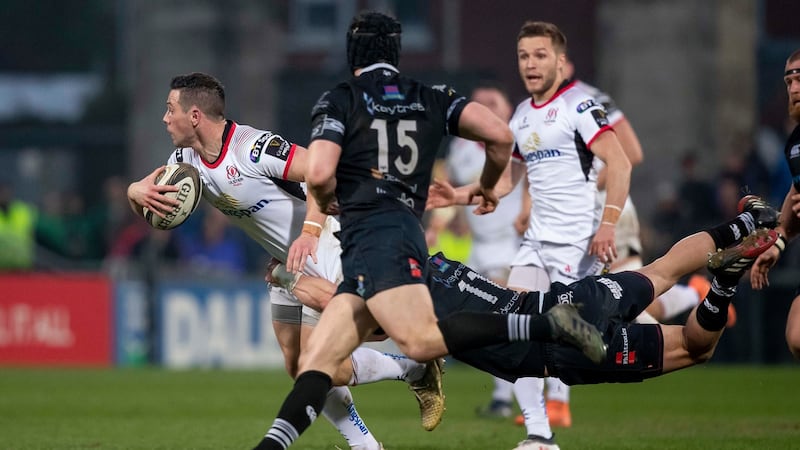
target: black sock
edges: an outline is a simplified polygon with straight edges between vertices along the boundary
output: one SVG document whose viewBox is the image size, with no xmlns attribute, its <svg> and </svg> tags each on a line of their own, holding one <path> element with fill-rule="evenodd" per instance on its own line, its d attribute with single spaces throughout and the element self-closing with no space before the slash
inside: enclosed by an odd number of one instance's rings
<svg viewBox="0 0 800 450">
<path fill-rule="evenodd" d="M 254 450 L 285 450 L 305 431 L 322 411 L 328 392 L 332 386 L 331 378 L 327 374 L 317 371 L 307 371 L 298 376 L 292 390 L 285 400 L 275 420 L 266 435 Z M 313 412 L 313 417 L 309 413 L 309 406 Z"/>
<path fill-rule="evenodd" d="M 712 238 L 717 249 L 723 249 L 737 243 L 755 230 L 755 225 L 753 217 L 748 211 L 739 215 L 732 220 L 706 230 Z"/>
<path fill-rule="evenodd" d="M 696 318 L 700 326 L 709 331 L 718 331 L 724 328 L 727 321 L 729 304 L 730 304 L 736 291 L 736 286 L 724 286 L 715 278 L 712 282 L 711 288 L 703 302 L 698 307 L 696 311 Z"/>
<path fill-rule="evenodd" d="M 443 335 L 445 343 L 450 353 L 455 353 L 484 346 L 522 340 L 552 341 L 552 330 L 546 316 L 509 314 L 507 315 L 464 311 L 460 311 L 438 321 L 438 325 Z"/>
</svg>

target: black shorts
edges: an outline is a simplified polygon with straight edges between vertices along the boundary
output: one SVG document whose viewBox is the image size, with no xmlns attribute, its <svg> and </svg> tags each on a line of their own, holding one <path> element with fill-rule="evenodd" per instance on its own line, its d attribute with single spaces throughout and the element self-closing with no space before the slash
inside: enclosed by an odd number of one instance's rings
<svg viewBox="0 0 800 450">
<path fill-rule="evenodd" d="M 663 337 L 660 325 L 630 323 L 653 299 L 653 287 L 650 280 L 637 272 L 622 272 L 617 274 L 590 277 L 567 286 L 553 284 L 553 293 L 563 290 L 564 295 L 569 295 L 574 303 L 581 305 L 581 316 L 604 333 L 604 340 L 608 346 L 606 361 L 596 365 L 578 350 L 569 346 L 550 344 L 545 345 L 545 362 L 549 375 L 557 377 L 567 384 L 624 383 L 641 381 L 661 374 L 663 370 Z"/>
<path fill-rule="evenodd" d="M 660 324 L 641 324 L 629 323 L 624 325 L 618 323 L 608 343 L 607 358 L 602 364 L 595 364 L 578 350 L 569 346 L 545 344 L 545 362 L 549 375 L 560 378 L 567 385 L 607 383 L 625 383 L 638 382 L 660 375 L 663 371 L 663 337 Z"/>
<path fill-rule="evenodd" d="M 340 237 L 342 248 L 342 261 L 343 281 L 338 285 L 337 293 L 349 293 L 368 299 L 381 291 L 403 285 L 424 283 L 423 271 L 427 256 L 427 248 L 421 223 L 413 214 L 402 212 L 383 212 L 363 217 L 356 221 L 351 222 L 341 230 Z"/>
</svg>

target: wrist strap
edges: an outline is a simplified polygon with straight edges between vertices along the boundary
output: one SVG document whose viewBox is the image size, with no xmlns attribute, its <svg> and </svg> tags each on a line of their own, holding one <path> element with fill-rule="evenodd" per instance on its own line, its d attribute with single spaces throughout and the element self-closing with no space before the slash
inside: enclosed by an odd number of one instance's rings
<svg viewBox="0 0 800 450">
<path fill-rule="evenodd" d="M 780 255 L 781 253 L 782 255 L 785 250 L 787 243 L 787 242 L 786 238 L 781 235 L 779 235 L 774 245 L 779 249 Z"/>
</svg>

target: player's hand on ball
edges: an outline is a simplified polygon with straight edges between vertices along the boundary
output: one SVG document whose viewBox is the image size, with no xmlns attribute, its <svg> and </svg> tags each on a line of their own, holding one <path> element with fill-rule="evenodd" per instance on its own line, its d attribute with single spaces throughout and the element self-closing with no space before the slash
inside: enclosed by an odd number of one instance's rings
<svg viewBox="0 0 800 450">
<path fill-rule="evenodd" d="M 164 230 L 175 228 L 184 222 L 194 211 L 197 207 L 202 194 L 203 187 L 198 170 L 189 164 L 180 162 L 159 167 L 141 180 L 130 185 L 128 189 L 128 197 L 131 204 L 137 212 L 141 211 L 141 215 L 154 228 Z"/>
<path fill-rule="evenodd" d="M 160 217 L 164 218 L 166 213 L 170 212 L 174 208 L 180 204 L 177 200 L 163 195 L 168 192 L 177 192 L 179 187 L 172 185 L 156 185 L 156 178 L 165 170 L 165 166 L 161 166 L 140 181 L 132 183 L 128 189 L 128 197 L 142 208 L 147 208 Z"/>
</svg>

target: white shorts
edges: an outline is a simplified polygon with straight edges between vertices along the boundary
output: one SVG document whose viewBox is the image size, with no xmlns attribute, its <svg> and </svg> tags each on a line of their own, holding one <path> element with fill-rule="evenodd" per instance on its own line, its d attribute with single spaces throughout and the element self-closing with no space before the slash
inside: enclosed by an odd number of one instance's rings
<svg viewBox="0 0 800 450">
<path fill-rule="evenodd" d="M 576 243 L 565 244 L 537 241 L 524 241 L 511 264 L 513 275 L 515 266 L 531 266 L 540 268 L 547 272 L 550 279 L 550 283 L 557 282 L 568 284 L 590 275 L 599 274 L 602 269 L 603 265 L 596 256 L 587 254 L 591 240 L 588 238 Z"/>
<path fill-rule="evenodd" d="M 271 305 L 292 306 L 301 306 L 300 301 L 292 294 L 286 289 L 282 287 L 274 285 L 269 285 L 269 297 Z"/>
<path fill-rule="evenodd" d="M 296 315 L 301 315 L 301 320 L 303 325 L 315 326 L 318 323 L 321 313 L 309 307 L 304 305 L 292 294 L 284 288 L 278 286 L 270 285 L 269 294 L 270 302 L 272 306 L 273 321 L 294 324 L 299 323 Z M 301 313 L 292 312 L 289 308 L 301 309 Z"/>
<path fill-rule="evenodd" d="M 332 282 L 338 285 L 342 281 L 341 248 L 341 244 L 334 234 L 340 230 L 340 225 L 338 221 L 332 217 L 328 216 L 319 239 L 317 251 L 317 256 L 318 262 L 316 263 L 309 257 L 306 262 L 305 268 L 302 272 L 308 275 L 323 278 Z"/>
<path fill-rule="evenodd" d="M 287 306 L 302 309 L 302 321 L 303 325 L 315 326 L 319 320 L 322 313 L 301 303 L 292 293 L 282 287 L 270 285 L 269 292 L 269 301 L 274 306 Z M 283 318 L 273 316 L 272 320 L 279 322 L 292 323 L 297 323 L 296 319 L 290 317 L 294 317 L 294 313 L 286 312 Z M 277 310 L 273 307 L 273 314 Z M 289 311 L 285 309 L 282 311 Z"/>
<path fill-rule="evenodd" d="M 521 240 L 518 236 L 512 235 L 505 235 L 493 240 L 485 240 L 473 239 L 469 258 L 466 265 L 477 271 L 493 279 L 503 279 L 507 278 L 511 263 L 520 246 Z"/>
<path fill-rule="evenodd" d="M 328 216 L 319 239 L 317 251 L 317 260 L 316 264 L 309 256 L 303 271 L 305 275 L 323 278 L 337 284 L 342 281 L 341 258 L 341 246 L 339 241 L 333 234 L 341 229 L 338 221 L 332 217 Z M 273 287 L 270 291 L 271 303 L 275 305 L 294 306 L 302 306 L 302 323 L 306 325 L 315 326 L 322 313 L 304 305 L 292 294 L 288 290 L 278 287 Z"/>
</svg>

